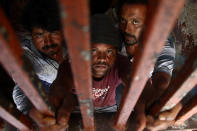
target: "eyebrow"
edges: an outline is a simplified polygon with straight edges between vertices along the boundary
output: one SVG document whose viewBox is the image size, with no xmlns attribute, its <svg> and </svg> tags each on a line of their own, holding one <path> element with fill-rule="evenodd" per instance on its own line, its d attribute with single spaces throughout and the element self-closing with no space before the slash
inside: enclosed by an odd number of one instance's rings
<svg viewBox="0 0 197 131">
<path fill-rule="evenodd" d="M 136 18 L 135 19 L 143 20 L 143 18 L 137 15 L 132 14 L 130 15 L 132 16 L 128 17 L 128 20 Z M 127 20 L 125 17 L 121 16 L 119 17 L 122 19 Z"/>
<path fill-rule="evenodd" d="M 42 32 L 35 32 L 37 33 L 33 33 L 33 35 L 42 34 L 44 33 Z"/>
</svg>

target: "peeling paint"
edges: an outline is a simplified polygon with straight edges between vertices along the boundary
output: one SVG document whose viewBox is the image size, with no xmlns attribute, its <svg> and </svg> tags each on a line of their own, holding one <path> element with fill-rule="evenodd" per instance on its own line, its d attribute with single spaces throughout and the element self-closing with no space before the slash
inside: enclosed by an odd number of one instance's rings
<svg viewBox="0 0 197 131">
<path fill-rule="evenodd" d="M 177 41 L 176 44 L 177 52 L 181 52 L 182 55 L 187 57 L 187 56 L 195 46 L 197 46 L 197 11 L 197 1 L 187 0 L 187 2 L 185 4 L 181 14 L 178 20 L 178 22 L 175 28 L 174 33 L 175 31 L 175 36 Z"/>
<path fill-rule="evenodd" d="M 82 32 L 89 32 L 89 26 L 83 26 L 82 30 L 84 31 Z"/>
<path fill-rule="evenodd" d="M 194 41 L 194 44 L 196 47 L 197 43 L 197 12 L 196 14 L 197 10 L 197 1 L 188 0 L 185 5 L 180 16 L 178 21 L 178 25 L 184 25 L 181 29 L 183 33 L 190 35 L 191 35 Z M 189 44 L 188 42 L 187 44 Z"/>
<path fill-rule="evenodd" d="M 91 57 L 90 52 L 88 51 L 81 51 L 81 54 L 84 60 L 86 61 L 90 61 Z"/>
<path fill-rule="evenodd" d="M 5 27 L 3 27 L 0 23 L 0 32 L 3 36 L 6 41 L 9 42 L 10 38 L 8 33 Z"/>
</svg>

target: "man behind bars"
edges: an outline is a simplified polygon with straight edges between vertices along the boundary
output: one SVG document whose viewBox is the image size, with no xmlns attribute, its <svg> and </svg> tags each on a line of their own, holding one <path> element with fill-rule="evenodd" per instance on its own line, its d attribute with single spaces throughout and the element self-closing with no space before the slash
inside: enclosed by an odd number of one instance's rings
<svg viewBox="0 0 197 131">
<path fill-rule="evenodd" d="M 168 86 L 171 79 L 171 77 L 173 69 L 175 56 L 175 48 L 171 36 L 170 36 L 165 45 L 162 51 L 158 57 L 154 68 L 153 73 L 151 73 L 151 77 L 140 99 L 136 107 L 138 126 L 137 125 L 137 130 L 143 130 L 146 124 L 145 109 L 148 106 L 159 97 L 164 91 Z M 124 45 L 122 52 L 127 52 L 126 53 L 131 60 L 133 60 L 133 58 L 136 54 L 137 48 L 140 48 L 142 43 L 141 42 L 142 34 L 145 29 L 145 20 L 149 18 L 147 17 L 148 11 L 148 1 L 146 0 L 120 0 L 119 3 L 117 10 L 117 14 L 119 22 L 119 28 L 121 32 L 124 44 Z M 147 86 L 151 84 L 151 87 Z M 152 95 L 152 92 L 156 92 L 154 93 Z M 126 51 L 125 50 L 126 47 Z"/>
<path fill-rule="evenodd" d="M 120 101 L 123 89 L 128 84 L 128 80 L 125 76 L 129 75 L 131 64 L 127 57 L 119 55 L 117 52 L 121 44 L 119 32 L 113 27 L 111 20 L 108 16 L 100 14 L 96 14 L 91 20 L 91 48 L 92 62 L 91 66 L 92 70 L 92 79 L 93 85 L 92 90 L 94 107 L 96 112 L 113 112 L 117 111 Z M 69 61 L 64 61 L 60 67 L 58 73 L 57 78 L 52 85 L 50 92 L 50 99 L 53 103 L 55 107 L 58 107 L 62 102 L 65 110 L 61 110 L 61 116 L 65 116 L 65 122 L 68 122 L 71 111 L 78 105 L 77 102 L 75 89 L 70 65 Z"/>
<path fill-rule="evenodd" d="M 31 0 L 26 6 L 23 12 L 22 21 L 23 26 L 31 33 L 31 37 L 22 34 L 23 38 L 19 38 L 22 42 L 22 46 L 24 49 L 24 54 L 30 61 L 33 66 L 34 70 L 36 74 L 43 84 L 46 92 L 48 93 L 49 91 L 50 84 L 54 81 L 56 77 L 59 64 L 63 61 L 63 57 L 65 52 L 63 45 L 64 41 L 61 29 L 61 25 L 59 13 L 59 9 L 56 0 Z M 19 87 L 16 85 L 13 91 L 13 98 L 17 108 L 25 114 L 29 114 L 31 118 L 35 120 L 34 116 L 35 117 L 43 117 L 40 115 L 34 115 L 35 109 Z M 61 125 L 56 124 L 55 118 L 49 119 L 43 119 L 36 121 L 41 130 L 47 130 L 44 128 L 40 128 L 44 125 L 48 124 L 51 130 L 57 130 L 66 127 Z"/>
</svg>

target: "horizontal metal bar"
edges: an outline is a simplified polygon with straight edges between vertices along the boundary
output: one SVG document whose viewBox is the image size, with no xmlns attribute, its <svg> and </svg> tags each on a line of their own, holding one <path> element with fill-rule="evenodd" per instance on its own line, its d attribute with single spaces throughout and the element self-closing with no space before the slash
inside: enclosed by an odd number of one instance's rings
<svg viewBox="0 0 197 131">
<path fill-rule="evenodd" d="M 0 9 L 0 58 L 0 62 L 7 71 L 11 76 L 13 79 L 19 86 L 37 109 L 41 112 L 48 115 L 52 115 L 53 114 L 46 103 L 44 102 L 47 102 L 46 95 L 41 91 L 43 88 L 36 75 L 31 67 L 30 63 L 27 58 L 26 60 L 25 58 L 23 53 L 24 53 L 14 31 L 11 26 L 2 9 Z M 38 88 L 33 88 L 36 87 Z"/>
<path fill-rule="evenodd" d="M 94 124 L 93 107 L 92 96 L 91 65 L 90 43 L 89 18 L 89 13 L 88 0 L 79 0 L 75 1 L 75 0 L 70 1 L 60 0 L 61 12 L 62 19 L 64 28 L 63 27 L 64 33 L 64 35 L 67 42 L 67 44 L 69 55 L 71 62 L 72 70 L 74 79 L 74 83 L 76 88 L 77 93 L 83 120 L 83 125 L 85 130 L 91 131 L 94 130 Z"/>
<path fill-rule="evenodd" d="M 190 90 L 193 88 L 196 83 L 197 78 L 196 80 L 191 74 L 195 70 L 197 61 L 197 48 L 194 48 L 190 55 L 189 54 L 187 61 L 186 59 L 185 63 L 182 68 L 181 68 L 179 72 L 177 72 L 176 76 L 171 82 L 169 85 L 168 89 L 162 97 L 159 102 L 155 104 L 150 111 L 150 114 L 155 115 L 157 115 L 163 107 L 165 107 L 166 104 L 168 107 L 170 103 L 172 107 L 173 106 L 175 105 L 183 98 L 183 94 L 185 94 Z M 195 72 L 194 73 L 195 75 Z M 191 78 L 190 76 L 191 75 Z"/>
<path fill-rule="evenodd" d="M 120 107 L 120 109 L 117 115 L 115 124 L 115 128 L 120 130 L 124 130 L 124 128 L 129 117 L 142 91 L 148 79 L 150 72 L 153 68 L 157 54 L 161 51 L 166 39 L 167 39 L 168 35 L 173 27 L 178 16 L 184 4 L 185 0 L 169 0 L 171 1 L 163 0 L 158 1 L 154 1 L 158 3 L 154 13 L 151 17 L 148 17 L 147 26 L 146 30 L 145 30 L 142 42 L 142 47 L 138 49 L 136 56 L 134 58 L 134 62 L 131 75 L 131 81 L 130 88 L 128 92 L 122 101 Z"/>
<path fill-rule="evenodd" d="M 26 131 L 31 130 L 29 128 L 18 120 L 9 113 L 1 106 L 0 107 L 0 117 L 8 122 L 12 125 L 16 127 L 17 128 L 22 131 Z"/>
</svg>

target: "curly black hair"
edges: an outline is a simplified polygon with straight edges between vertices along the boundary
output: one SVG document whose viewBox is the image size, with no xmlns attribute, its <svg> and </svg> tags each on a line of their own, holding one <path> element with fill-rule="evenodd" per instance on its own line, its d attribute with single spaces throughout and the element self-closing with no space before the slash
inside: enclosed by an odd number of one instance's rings
<svg viewBox="0 0 197 131">
<path fill-rule="evenodd" d="M 148 5 L 148 0 L 119 0 L 118 5 L 116 11 L 117 9 L 117 14 L 119 14 L 121 9 L 124 4 L 130 4 L 128 5 L 137 4 L 141 4 Z"/>
<path fill-rule="evenodd" d="M 30 0 L 30 1 L 26 6 L 24 9 L 24 12 L 22 16 L 22 23 L 24 27 L 25 28 L 31 32 L 34 27 L 39 27 L 45 29 L 49 31 L 61 30 L 60 12 L 57 0 Z"/>
</svg>

